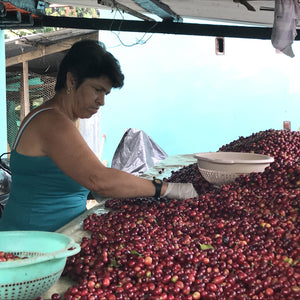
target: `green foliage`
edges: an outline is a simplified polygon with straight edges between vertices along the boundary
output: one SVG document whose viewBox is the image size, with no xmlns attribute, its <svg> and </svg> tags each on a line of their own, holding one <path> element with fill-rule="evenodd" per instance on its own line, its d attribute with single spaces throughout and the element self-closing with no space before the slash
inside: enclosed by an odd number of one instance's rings
<svg viewBox="0 0 300 300">
<path fill-rule="evenodd" d="M 75 7 L 69 6 L 71 7 L 55 7 L 47 8 L 45 9 L 46 15 L 55 16 L 67 16 L 71 17 L 90 18 L 98 18 L 98 15 L 96 9 L 92 8 Z"/>
</svg>

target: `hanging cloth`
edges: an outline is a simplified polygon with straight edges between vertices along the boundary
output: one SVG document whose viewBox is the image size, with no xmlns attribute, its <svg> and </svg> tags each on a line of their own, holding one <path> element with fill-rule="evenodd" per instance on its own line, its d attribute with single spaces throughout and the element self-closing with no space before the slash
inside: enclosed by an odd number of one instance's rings
<svg viewBox="0 0 300 300">
<path fill-rule="evenodd" d="M 275 0 L 275 6 L 274 21 L 271 38 L 271 42 L 275 49 L 279 50 L 290 57 L 295 57 L 294 53 L 292 49 L 292 44 L 297 34 L 296 26 L 300 17 L 300 5 L 297 0 Z"/>
</svg>

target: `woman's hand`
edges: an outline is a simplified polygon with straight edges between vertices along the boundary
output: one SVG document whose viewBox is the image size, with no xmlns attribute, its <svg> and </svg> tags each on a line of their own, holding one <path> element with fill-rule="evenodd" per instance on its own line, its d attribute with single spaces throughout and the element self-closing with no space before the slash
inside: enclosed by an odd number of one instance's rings
<svg viewBox="0 0 300 300">
<path fill-rule="evenodd" d="M 198 197 L 198 194 L 194 188 L 192 183 L 168 183 L 168 186 L 166 191 L 162 196 L 162 197 L 166 197 L 172 199 L 183 199 L 181 200 Z"/>
</svg>

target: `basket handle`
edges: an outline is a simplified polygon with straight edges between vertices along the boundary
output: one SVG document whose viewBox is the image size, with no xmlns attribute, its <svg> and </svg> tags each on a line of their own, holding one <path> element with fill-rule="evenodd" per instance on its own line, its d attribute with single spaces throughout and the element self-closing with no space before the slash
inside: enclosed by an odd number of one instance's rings
<svg viewBox="0 0 300 300">
<path fill-rule="evenodd" d="M 39 262 L 46 261 L 52 259 L 56 259 L 68 257 L 77 254 L 79 251 L 80 253 L 81 248 L 79 244 L 73 241 L 70 241 L 65 247 L 59 250 L 49 253 L 45 253 L 44 255 L 33 258 L 35 259 L 35 262 Z"/>
<path fill-rule="evenodd" d="M 194 158 L 200 159 L 204 161 L 212 162 L 216 163 L 229 164 L 233 164 L 237 162 L 232 160 L 214 159 L 202 157 L 201 158 L 196 155 L 194 155 Z"/>
<path fill-rule="evenodd" d="M 81 248 L 79 244 L 73 241 L 69 241 L 71 242 L 64 248 L 53 252 L 46 255 L 47 256 L 53 258 L 62 258 L 71 256 L 77 254 L 79 251 L 80 253 Z"/>
<path fill-rule="evenodd" d="M 45 261 L 52 259 L 56 259 L 68 257 L 77 254 L 79 251 L 80 253 L 81 248 L 79 244 L 73 241 L 70 241 L 65 247 L 59 250 L 49 253 L 45 253 L 42 255 L 35 258 L 36 262 L 40 262 Z"/>
<path fill-rule="evenodd" d="M 80 252 L 81 248 L 79 244 L 74 242 L 75 241 L 70 241 L 67 246 L 62 249 L 55 251 L 51 253 L 44 253 L 43 255 L 30 258 L 31 259 L 24 259 L 16 261 L 10 261 L 4 262 L 0 264 L 0 269 L 12 267 L 20 267 L 26 265 L 34 264 L 46 261 L 53 259 L 56 259 L 68 257 L 76 254 Z"/>
</svg>

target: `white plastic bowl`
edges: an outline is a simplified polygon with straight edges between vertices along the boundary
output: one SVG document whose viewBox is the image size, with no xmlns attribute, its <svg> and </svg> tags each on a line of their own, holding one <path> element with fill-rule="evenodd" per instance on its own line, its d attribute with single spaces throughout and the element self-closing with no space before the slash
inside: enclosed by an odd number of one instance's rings
<svg viewBox="0 0 300 300">
<path fill-rule="evenodd" d="M 267 155 L 258 154 L 254 153 L 234 152 L 206 152 L 200 153 L 194 155 L 195 159 L 196 157 L 199 170 L 203 177 L 209 182 L 213 184 L 218 186 L 232 182 L 239 176 L 242 174 L 248 174 L 254 172 L 263 172 L 274 160 L 274 158 Z"/>
</svg>

